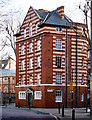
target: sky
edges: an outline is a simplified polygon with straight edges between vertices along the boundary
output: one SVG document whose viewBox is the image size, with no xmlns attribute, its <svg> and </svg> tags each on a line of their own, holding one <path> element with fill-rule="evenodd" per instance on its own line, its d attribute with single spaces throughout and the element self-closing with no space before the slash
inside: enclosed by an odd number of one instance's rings
<svg viewBox="0 0 92 120">
<path fill-rule="evenodd" d="M 69 17 L 74 21 L 77 22 L 82 22 L 83 24 L 84 20 L 84 15 L 82 11 L 80 10 L 79 9 L 79 5 L 80 3 L 82 7 L 84 6 L 85 2 L 85 0 L 11 0 L 11 6 L 13 6 L 13 8 L 17 8 L 17 9 L 21 8 L 23 10 L 24 14 L 26 14 L 30 6 L 31 6 L 35 9 L 41 9 L 50 10 L 50 11 L 55 9 L 60 6 L 64 5 L 65 7 L 65 14 Z"/>
<path fill-rule="evenodd" d="M 84 22 L 85 17 L 83 12 L 81 12 L 83 11 L 79 9 L 79 5 L 81 5 L 82 9 L 84 9 L 84 6 L 86 2 L 84 1 L 86 0 L 8 0 L 11 2 L 6 2 L 6 4 L 4 8 L 2 8 L 2 12 L 15 11 L 21 11 L 22 14 L 21 15 L 17 14 L 14 14 L 16 19 L 19 20 L 17 19 L 21 19 L 21 25 L 22 23 L 24 18 L 30 6 L 31 6 L 35 9 L 43 9 L 51 11 L 63 5 L 65 9 L 64 10 L 65 14 L 72 20 L 75 22 L 85 23 Z M 90 17 L 90 12 L 89 15 Z M 90 20 L 89 23 L 90 25 Z"/>
</svg>

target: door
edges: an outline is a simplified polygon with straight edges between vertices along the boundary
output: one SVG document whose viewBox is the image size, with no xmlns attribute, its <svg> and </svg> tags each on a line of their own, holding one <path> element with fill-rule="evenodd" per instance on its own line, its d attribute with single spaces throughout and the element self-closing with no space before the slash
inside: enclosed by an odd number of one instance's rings
<svg viewBox="0 0 92 120">
<path fill-rule="evenodd" d="M 29 96 L 29 105 L 32 106 L 32 93 L 30 93 Z"/>
</svg>

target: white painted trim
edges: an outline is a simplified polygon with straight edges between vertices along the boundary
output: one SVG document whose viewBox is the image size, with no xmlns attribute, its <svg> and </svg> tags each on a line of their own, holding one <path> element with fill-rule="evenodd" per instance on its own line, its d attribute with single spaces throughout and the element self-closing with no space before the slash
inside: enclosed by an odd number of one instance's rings
<svg viewBox="0 0 92 120">
<path fill-rule="evenodd" d="M 17 87 L 25 87 L 38 86 L 65 86 L 65 84 L 42 84 L 38 85 L 24 85 L 14 86 Z M 77 85 L 78 86 L 87 87 L 87 85 Z M 69 86 L 70 86 L 70 84 L 66 85 Z M 76 86 L 76 85 L 72 85 L 75 86 Z"/>
</svg>

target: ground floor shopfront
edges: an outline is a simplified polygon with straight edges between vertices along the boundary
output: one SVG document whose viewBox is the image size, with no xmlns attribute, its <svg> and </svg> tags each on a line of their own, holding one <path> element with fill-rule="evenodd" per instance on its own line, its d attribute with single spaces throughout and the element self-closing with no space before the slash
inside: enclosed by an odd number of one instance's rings
<svg viewBox="0 0 92 120">
<path fill-rule="evenodd" d="M 62 106 L 63 103 L 65 107 L 66 105 L 66 88 L 65 86 L 49 85 L 40 85 L 38 86 L 16 86 L 16 106 L 24 106 L 29 107 L 27 106 L 36 107 L 58 107 L 58 103 L 60 102 Z M 85 104 L 87 100 L 87 86 L 77 86 L 77 106 L 80 107 L 85 107 Z M 67 106 L 70 107 L 72 106 L 72 94 L 70 90 L 70 86 L 67 86 Z M 76 106 L 76 88 L 74 85 L 73 90 L 73 106 Z"/>
</svg>

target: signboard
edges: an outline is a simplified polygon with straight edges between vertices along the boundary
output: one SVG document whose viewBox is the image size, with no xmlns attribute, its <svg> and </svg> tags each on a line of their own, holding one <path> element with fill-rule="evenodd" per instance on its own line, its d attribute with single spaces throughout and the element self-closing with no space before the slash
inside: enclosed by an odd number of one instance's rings
<svg viewBox="0 0 92 120">
<path fill-rule="evenodd" d="M 73 91 L 73 82 L 70 82 L 70 91 Z"/>
<path fill-rule="evenodd" d="M 53 92 L 55 90 L 53 89 L 47 89 L 47 92 Z"/>
<path fill-rule="evenodd" d="M 62 91 L 65 89 L 62 87 L 59 89 Z"/>
</svg>

